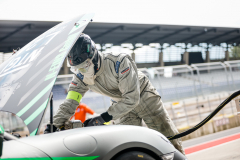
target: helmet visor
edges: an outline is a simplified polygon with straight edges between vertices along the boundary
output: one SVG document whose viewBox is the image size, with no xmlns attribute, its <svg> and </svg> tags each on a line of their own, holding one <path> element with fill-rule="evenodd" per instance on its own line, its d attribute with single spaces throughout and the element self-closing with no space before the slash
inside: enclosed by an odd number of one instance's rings
<svg viewBox="0 0 240 160">
<path fill-rule="evenodd" d="M 87 39 L 89 38 L 84 37 L 80 37 L 74 45 L 70 51 L 68 55 L 69 63 L 71 66 L 75 66 L 80 64 L 87 60 L 89 58 L 93 58 L 89 55 L 93 55 L 90 53 L 92 53 L 91 48 L 91 40 Z"/>
<path fill-rule="evenodd" d="M 77 69 L 78 70 L 82 73 L 86 73 L 91 65 L 92 65 L 92 63 L 91 59 L 87 59 L 87 60 L 80 64 L 76 66 L 72 66 L 73 69 Z"/>
</svg>

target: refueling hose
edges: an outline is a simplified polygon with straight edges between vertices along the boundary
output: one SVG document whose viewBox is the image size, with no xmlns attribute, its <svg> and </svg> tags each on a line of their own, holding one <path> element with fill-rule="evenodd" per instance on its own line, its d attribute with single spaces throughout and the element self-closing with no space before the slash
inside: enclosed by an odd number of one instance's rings
<svg viewBox="0 0 240 160">
<path fill-rule="evenodd" d="M 235 92 L 234 93 L 222 102 L 213 112 L 202 121 L 200 123 L 188 130 L 183 132 L 176 135 L 167 137 L 169 140 L 173 140 L 179 138 L 180 138 L 189 134 L 193 132 L 198 129 L 205 124 L 214 116 L 227 104 L 236 97 L 240 95 L 240 90 Z"/>
</svg>

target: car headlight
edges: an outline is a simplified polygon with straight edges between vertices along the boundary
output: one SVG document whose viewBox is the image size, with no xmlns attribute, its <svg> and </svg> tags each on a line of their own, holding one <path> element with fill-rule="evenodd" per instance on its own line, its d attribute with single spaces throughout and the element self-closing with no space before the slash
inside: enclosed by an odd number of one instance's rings
<svg viewBox="0 0 240 160">
<path fill-rule="evenodd" d="M 174 156 L 174 153 L 170 153 L 160 156 L 162 159 L 163 160 L 173 160 Z"/>
<path fill-rule="evenodd" d="M 166 137 L 160 136 L 163 140 L 172 145 L 172 144 Z"/>
</svg>

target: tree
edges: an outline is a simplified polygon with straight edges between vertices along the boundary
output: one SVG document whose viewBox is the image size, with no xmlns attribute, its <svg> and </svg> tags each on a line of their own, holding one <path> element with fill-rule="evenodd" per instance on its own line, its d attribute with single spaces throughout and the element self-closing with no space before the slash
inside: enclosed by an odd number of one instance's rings
<svg viewBox="0 0 240 160">
<path fill-rule="evenodd" d="M 231 49 L 230 53 L 230 57 L 233 59 L 240 59 L 240 45 L 238 46 L 233 46 Z"/>
</svg>

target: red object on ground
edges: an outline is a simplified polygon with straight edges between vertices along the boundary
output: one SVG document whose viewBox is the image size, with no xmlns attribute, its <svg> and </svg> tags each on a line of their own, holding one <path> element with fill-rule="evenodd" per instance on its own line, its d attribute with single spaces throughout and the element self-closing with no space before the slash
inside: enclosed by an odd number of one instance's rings
<svg viewBox="0 0 240 160">
<path fill-rule="evenodd" d="M 94 111 L 89 108 L 86 104 L 82 103 L 80 103 L 80 104 L 76 109 L 74 116 L 71 117 L 70 120 L 74 119 L 72 118 L 75 117 L 75 120 L 81 120 L 83 123 L 86 119 L 86 114 L 88 113 L 93 115 L 94 113 Z"/>
<path fill-rule="evenodd" d="M 230 136 L 215 140 L 210 142 L 206 142 L 206 143 L 195 146 L 188 148 L 185 149 L 185 154 L 189 154 L 202 150 L 216 146 L 224 143 L 232 141 L 238 139 L 240 139 L 240 134 L 237 134 Z"/>
</svg>

